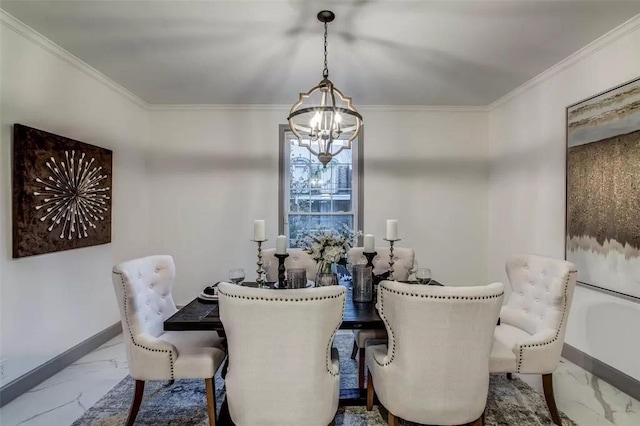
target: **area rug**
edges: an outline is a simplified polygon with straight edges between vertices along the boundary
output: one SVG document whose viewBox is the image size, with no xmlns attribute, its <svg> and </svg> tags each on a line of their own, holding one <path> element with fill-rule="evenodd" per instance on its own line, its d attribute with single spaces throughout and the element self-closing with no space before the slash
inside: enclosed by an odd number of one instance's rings
<svg viewBox="0 0 640 426">
<path fill-rule="evenodd" d="M 150 382 L 146 385 L 144 398 L 136 420 L 136 425 L 173 426 L 181 425 L 194 426 L 208 426 L 205 397 L 204 380 L 180 380 L 170 385 L 166 382 Z M 505 375 L 492 375 L 486 411 L 486 425 L 514 426 L 543 425 L 553 425 L 544 398 L 523 381 L 516 378 L 508 380 Z M 134 387 L 134 380 L 128 376 L 119 383 L 93 406 L 86 411 L 72 426 L 111 426 L 122 425 L 126 421 L 132 398 Z M 369 413 L 365 407 L 353 406 L 339 407 L 334 422 L 336 426 L 387 425 L 387 412 L 383 407 L 377 406 Z M 335 345 L 340 352 L 341 382 L 343 387 L 352 388 L 357 386 L 357 362 L 349 358 L 353 339 L 351 332 L 341 332 L 336 336 Z M 216 397 L 218 413 L 224 397 L 224 382 L 218 373 L 216 379 Z M 576 425 L 564 413 L 560 413 L 563 421 L 563 425 Z M 415 423 L 400 421 L 399 424 L 405 426 L 415 426 Z"/>
</svg>

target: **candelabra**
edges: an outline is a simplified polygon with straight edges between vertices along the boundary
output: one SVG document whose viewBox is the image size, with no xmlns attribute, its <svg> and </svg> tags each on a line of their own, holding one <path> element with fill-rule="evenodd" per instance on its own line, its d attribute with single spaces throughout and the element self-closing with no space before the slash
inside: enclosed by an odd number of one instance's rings
<svg viewBox="0 0 640 426">
<path fill-rule="evenodd" d="M 363 254 L 366 258 L 367 259 L 367 263 L 366 266 L 371 266 L 373 269 L 373 265 L 372 261 L 377 254 L 376 250 L 372 252 L 363 252 Z"/>
<path fill-rule="evenodd" d="M 385 238 L 384 240 L 389 242 L 390 246 L 389 259 L 390 257 L 389 264 L 389 271 L 388 269 L 389 274 L 388 278 L 389 280 L 393 280 L 393 271 L 394 273 L 393 264 L 395 263 L 393 254 L 394 244 L 396 241 L 400 241 L 400 239 L 387 239 Z"/>
<path fill-rule="evenodd" d="M 279 264 L 278 269 L 278 288 L 280 289 L 284 289 L 287 287 L 285 281 L 285 260 L 289 255 L 288 253 L 280 254 L 276 253 L 275 255 L 278 259 Z"/>
<path fill-rule="evenodd" d="M 371 252 L 363 252 L 363 255 L 366 257 L 367 261 L 366 267 L 371 267 L 371 277 L 372 297 L 373 299 L 377 299 L 377 283 L 378 282 L 374 283 L 373 260 L 377 254 L 377 253 L 378 252 L 375 251 Z M 364 299 L 368 298 L 369 297 L 365 297 Z M 369 298 L 370 302 L 371 298 Z"/>
<path fill-rule="evenodd" d="M 264 287 L 265 281 L 263 277 L 265 271 L 263 268 L 262 253 L 262 249 L 261 247 L 264 242 L 269 241 L 266 239 L 264 240 L 251 240 L 257 243 L 257 264 L 258 268 L 256 271 L 258 275 L 256 279 L 256 283 L 257 283 L 259 288 Z"/>
</svg>

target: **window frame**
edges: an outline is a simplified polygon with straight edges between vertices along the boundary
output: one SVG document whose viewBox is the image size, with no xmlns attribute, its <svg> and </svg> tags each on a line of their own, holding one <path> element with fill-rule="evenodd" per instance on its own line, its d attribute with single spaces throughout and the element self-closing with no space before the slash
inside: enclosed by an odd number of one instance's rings
<svg viewBox="0 0 640 426">
<path fill-rule="evenodd" d="M 354 231 L 362 230 L 364 221 L 364 181 L 363 177 L 364 165 L 364 150 L 363 152 L 364 129 L 361 127 L 361 131 L 357 138 L 352 142 L 352 146 L 355 146 L 356 156 L 352 164 L 353 170 L 353 176 L 357 176 L 357 186 L 352 188 L 355 193 L 352 199 L 352 209 L 354 216 Z M 285 206 L 285 200 L 289 203 L 289 188 L 285 187 L 287 182 L 286 175 L 289 169 L 289 159 L 286 154 L 288 153 L 285 136 L 287 132 L 291 132 L 290 126 L 282 123 L 279 127 L 279 182 L 278 199 L 279 203 L 278 212 L 278 231 L 279 235 L 286 235 L 285 224 L 287 214 L 287 210 Z M 327 215 L 338 214 L 343 215 L 343 213 L 320 213 L 318 214 Z M 361 238 L 358 238 L 357 244 L 361 244 Z"/>
</svg>

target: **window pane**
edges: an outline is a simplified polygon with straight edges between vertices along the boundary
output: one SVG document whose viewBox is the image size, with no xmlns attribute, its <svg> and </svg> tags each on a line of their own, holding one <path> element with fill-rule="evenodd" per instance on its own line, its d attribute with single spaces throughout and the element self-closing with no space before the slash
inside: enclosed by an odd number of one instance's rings
<svg viewBox="0 0 640 426">
<path fill-rule="evenodd" d="M 342 230 L 344 225 L 353 230 L 353 214 L 343 215 L 301 215 L 289 214 L 289 225 L 290 247 L 302 247 L 300 239 L 307 235 L 311 235 L 322 230 L 333 229 L 337 231 Z"/>
<path fill-rule="evenodd" d="M 290 198 L 290 205 L 289 210 L 292 212 L 311 212 L 311 204 L 312 202 L 310 198 L 309 194 L 294 194 L 292 191 Z"/>
<path fill-rule="evenodd" d="M 281 189 L 284 203 L 281 210 L 283 214 L 280 218 L 284 226 L 283 232 L 288 235 L 291 247 L 301 247 L 295 238 L 322 230 L 333 229 L 339 231 L 343 229 L 343 224 L 353 231 L 358 227 L 356 216 L 359 189 L 354 161 L 358 155 L 357 149 L 346 149 L 334 156 L 325 169 L 316 156 L 305 147 L 300 147 L 297 140 L 291 132 L 285 132 L 281 141 L 282 147 L 281 154 L 285 155 Z"/>
<path fill-rule="evenodd" d="M 352 177 L 353 173 L 352 164 L 352 154 L 351 150 L 344 151 L 339 154 L 324 168 L 315 156 L 304 147 L 300 147 L 295 139 L 290 139 L 289 188 L 290 193 L 289 212 L 352 212 Z"/>
</svg>

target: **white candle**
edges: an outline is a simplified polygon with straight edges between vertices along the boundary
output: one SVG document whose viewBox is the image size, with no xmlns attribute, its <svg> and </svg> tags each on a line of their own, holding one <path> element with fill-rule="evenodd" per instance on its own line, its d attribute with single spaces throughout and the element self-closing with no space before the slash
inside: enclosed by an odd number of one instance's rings
<svg viewBox="0 0 640 426">
<path fill-rule="evenodd" d="M 370 234 L 366 234 L 365 236 L 364 234 L 364 250 L 362 250 L 366 253 L 371 253 L 375 251 L 375 239 L 374 235 Z"/>
<path fill-rule="evenodd" d="M 286 254 L 287 250 L 287 237 L 284 235 L 278 235 L 276 239 L 276 254 Z"/>
<path fill-rule="evenodd" d="M 262 241 L 266 240 L 265 235 L 265 221 L 263 220 L 254 220 L 254 240 L 257 241 Z"/>
<path fill-rule="evenodd" d="M 388 219 L 386 222 L 386 239 L 389 240 L 396 240 L 398 239 L 397 226 L 397 220 L 393 219 Z"/>
</svg>

